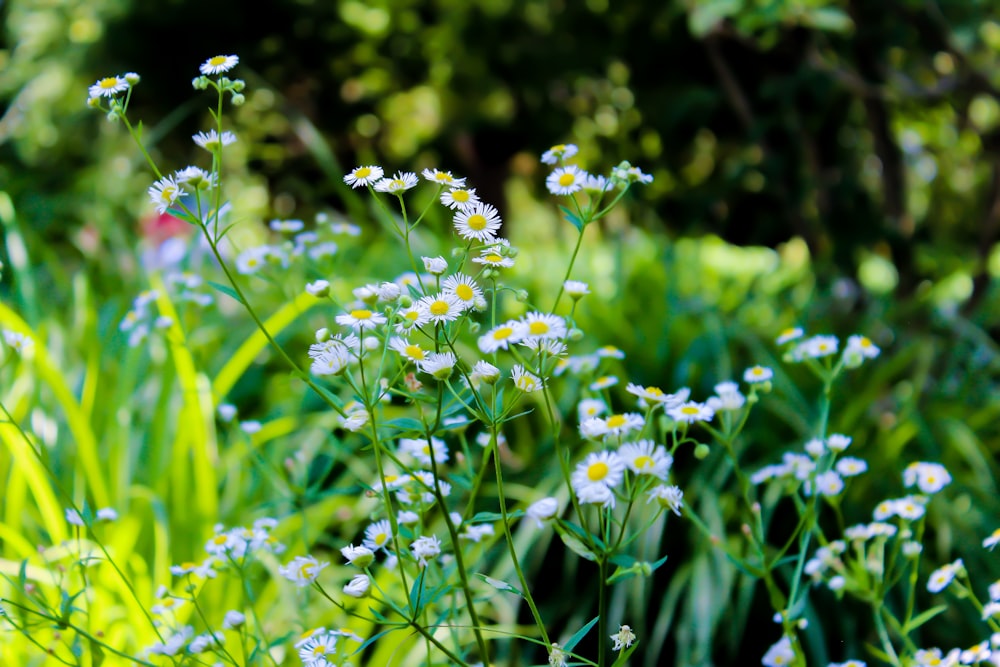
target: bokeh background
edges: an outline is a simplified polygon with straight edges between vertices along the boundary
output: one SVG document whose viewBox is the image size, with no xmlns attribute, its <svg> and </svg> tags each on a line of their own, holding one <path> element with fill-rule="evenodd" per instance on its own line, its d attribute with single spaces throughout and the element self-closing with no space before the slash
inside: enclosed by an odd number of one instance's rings
<svg viewBox="0 0 1000 667">
<path fill-rule="evenodd" d="M 855 521 L 863 521 L 876 501 L 903 493 L 893 477 L 910 460 L 941 460 L 957 477 L 946 502 L 933 504 L 927 561 L 942 563 L 960 554 L 986 585 L 1000 570 L 977 545 L 997 525 L 998 371 L 1000 244 L 1000 5 L 993 0 L 674 0 L 619 2 L 604 0 L 342 0 L 212 1 L 6 0 L 0 55 L 0 215 L 6 226 L 1 261 L 34 268 L 29 287 L 6 270 L 0 293 L 34 318 L 50 306 L 73 302 L 77 277 L 86 276 L 109 333 L 143 284 L 134 248 L 155 242 L 145 190 L 153 179 L 122 129 L 85 106 L 86 87 L 102 76 L 134 70 L 142 75 L 129 114 L 142 121 L 151 151 L 172 170 L 198 158 L 189 136 L 207 125 L 206 99 L 189 87 L 200 63 L 216 53 L 238 53 L 248 101 L 227 120 L 241 138 L 228 169 L 244 234 L 273 217 L 304 218 L 332 209 L 364 220 L 368 204 L 343 184 L 340 176 L 358 163 L 381 163 L 389 171 L 439 166 L 464 175 L 503 213 L 514 242 L 563 257 L 573 232 L 546 202 L 540 153 L 554 143 L 577 143 L 582 166 L 601 171 L 626 158 L 655 177 L 629 201 L 628 213 L 607 220 L 584 264 L 606 281 L 583 315 L 595 339 L 631 350 L 622 373 L 639 383 L 693 387 L 700 395 L 752 362 L 780 366 L 771 342 L 778 329 L 798 323 L 817 333 L 867 333 L 884 351 L 884 358 L 852 376 L 837 394 L 832 429 L 852 434 L 877 475 L 855 485 Z M 674 522 L 661 547 L 672 559 L 646 587 L 624 587 L 614 603 L 639 621 L 646 665 L 754 662 L 778 635 L 760 591 L 730 572 L 701 538 Z M 810 429 L 809 376 L 792 370 L 747 436 L 746 465 L 769 463 Z M 591 618 L 561 588 L 580 586 L 582 566 L 553 545 L 539 552 L 533 567 L 555 575 L 542 603 L 558 628 Z M 826 615 L 810 635 L 815 657 L 846 659 L 872 637 L 863 615 Z M 926 630 L 926 645 L 963 645 L 976 641 L 975 618 L 956 609 Z M 736 510 L 725 496 L 708 511 L 723 528 Z M 529 278 L 542 288 L 560 280 L 538 259 Z M 707 488 L 728 474 L 719 460 L 697 477 Z M 244 387 L 244 401 L 278 405 L 281 398 Z M 531 449 L 511 437 L 515 453 L 530 467 Z M 686 491 L 697 508 L 700 496 L 696 484 Z M 371 254 L 356 258 L 364 267 L 378 264 Z M 819 607 L 833 597 L 820 590 Z"/>
</svg>

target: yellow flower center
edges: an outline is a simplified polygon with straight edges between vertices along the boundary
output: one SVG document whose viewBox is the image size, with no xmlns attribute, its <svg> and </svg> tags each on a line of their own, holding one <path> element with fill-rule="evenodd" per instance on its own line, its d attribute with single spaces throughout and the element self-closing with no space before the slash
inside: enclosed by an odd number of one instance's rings
<svg viewBox="0 0 1000 667">
<path fill-rule="evenodd" d="M 354 175 L 357 179 L 362 179 L 366 178 L 370 176 L 372 172 L 369 167 L 362 167 L 355 170 Z"/>
<path fill-rule="evenodd" d="M 388 537 L 387 533 L 378 533 L 373 540 L 376 545 L 381 546 L 387 541 Z"/>
<path fill-rule="evenodd" d="M 867 348 L 871 346 L 872 344 L 870 340 L 866 337 L 861 337 L 859 343 L 859 345 L 863 348 Z"/>
<path fill-rule="evenodd" d="M 619 415 L 613 415 L 608 418 L 606 424 L 610 428 L 618 428 L 624 426 L 626 423 L 626 419 L 623 415 L 617 414 Z"/>
<path fill-rule="evenodd" d="M 474 230 L 479 231 L 483 230 L 487 225 L 487 219 L 481 214 L 474 214 L 468 217 L 467 223 L 468 227 Z"/>
<path fill-rule="evenodd" d="M 484 259 L 489 262 L 496 263 L 501 262 L 503 258 L 497 254 L 488 254 Z"/>
<path fill-rule="evenodd" d="M 493 340 L 504 340 L 509 337 L 513 334 L 513 328 L 509 327 L 501 327 L 493 332 Z"/>
<path fill-rule="evenodd" d="M 419 313 L 414 310 L 404 314 L 405 319 L 412 321 L 416 321 L 419 317 Z"/>
<path fill-rule="evenodd" d="M 654 396 L 662 396 L 664 393 L 660 388 L 656 387 L 647 387 L 645 390 L 647 394 Z"/>
<path fill-rule="evenodd" d="M 412 344 L 405 347 L 405 354 L 412 359 L 421 360 L 425 358 L 425 353 L 419 345 Z"/>
<path fill-rule="evenodd" d="M 312 651 L 316 656 L 320 656 L 325 655 L 326 650 L 324 646 L 320 644 L 315 646 Z"/>
<path fill-rule="evenodd" d="M 214 537 L 212 541 L 215 545 L 219 545 L 219 546 L 223 545 L 227 542 L 228 538 L 226 535 L 219 535 Z"/>
<path fill-rule="evenodd" d="M 102 79 L 99 83 L 100 88 L 107 90 L 115 88 L 119 83 L 117 77 L 109 77 Z"/>
<path fill-rule="evenodd" d="M 299 569 L 299 576 L 305 579 L 312 578 L 313 574 L 314 567 L 312 563 L 306 563 L 301 565 Z"/>
<path fill-rule="evenodd" d="M 467 202 L 470 200 L 470 196 L 468 192 L 464 190 L 454 190 L 451 194 L 452 200 L 461 203 Z"/>
<path fill-rule="evenodd" d="M 643 455 L 636 458 L 634 462 L 635 467 L 639 469 L 643 469 L 652 468 L 654 465 L 654 461 L 651 456 Z"/>
<path fill-rule="evenodd" d="M 562 144 L 552 146 L 550 150 L 554 153 L 561 153 L 565 151 L 566 146 Z"/>
<path fill-rule="evenodd" d="M 436 300 L 431 304 L 429 308 L 429 312 L 433 315 L 438 316 L 442 316 L 447 314 L 450 309 L 449 305 L 446 301 L 440 300 Z"/>
<path fill-rule="evenodd" d="M 182 563 L 180 567 L 185 570 L 190 570 L 194 569 L 198 567 L 198 564 L 191 562 L 184 562 L 186 563 Z"/>
<path fill-rule="evenodd" d="M 217 67 L 223 65 L 227 60 L 227 56 L 215 56 L 209 60 L 209 64 L 213 67 Z"/>
<path fill-rule="evenodd" d="M 587 473 L 588 479 L 594 482 L 602 481 L 609 473 L 609 468 L 606 463 L 599 461 L 588 466 Z"/>
<path fill-rule="evenodd" d="M 541 321 L 532 321 L 529 326 L 529 331 L 531 335 L 543 335 L 549 332 L 550 328 L 545 322 Z"/>
<path fill-rule="evenodd" d="M 437 172 L 434 176 L 437 181 L 442 182 L 452 182 L 452 177 L 446 173 L 442 172 Z"/>
<path fill-rule="evenodd" d="M 680 412 L 686 415 L 698 415 L 700 411 L 698 407 L 694 406 L 684 406 L 680 408 Z"/>
<path fill-rule="evenodd" d="M 459 284 L 455 289 L 455 293 L 458 297 L 464 301 L 468 301 L 474 299 L 474 292 L 472 288 L 468 285 L 464 284 Z"/>
<path fill-rule="evenodd" d="M 363 308 L 358 310 L 352 310 L 350 314 L 354 319 L 363 320 L 369 320 L 372 316 L 372 312 Z"/>
<path fill-rule="evenodd" d="M 570 173 L 563 173 L 558 179 L 559 185 L 564 187 L 572 185 L 576 179 L 574 174 Z"/>
</svg>

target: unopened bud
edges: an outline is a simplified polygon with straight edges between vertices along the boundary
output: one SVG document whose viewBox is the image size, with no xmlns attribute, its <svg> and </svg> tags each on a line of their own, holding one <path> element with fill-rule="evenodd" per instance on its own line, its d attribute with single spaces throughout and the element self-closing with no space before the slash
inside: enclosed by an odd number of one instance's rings
<svg viewBox="0 0 1000 667">
<path fill-rule="evenodd" d="M 710 453 L 710 449 L 708 445 L 703 443 L 699 443 L 694 450 L 694 455 L 696 459 L 701 460 L 705 459 Z"/>
<path fill-rule="evenodd" d="M 245 102 L 245 96 L 241 94 L 237 93 L 232 95 L 231 101 L 234 106 L 242 106 Z"/>
</svg>

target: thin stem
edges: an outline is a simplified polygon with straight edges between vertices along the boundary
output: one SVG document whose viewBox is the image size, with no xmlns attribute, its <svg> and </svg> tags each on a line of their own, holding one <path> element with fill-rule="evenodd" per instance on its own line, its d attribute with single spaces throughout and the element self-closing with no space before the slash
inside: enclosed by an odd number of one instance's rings
<svg viewBox="0 0 1000 667">
<path fill-rule="evenodd" d="M 554 313 L 565 290 L 565 283 L 570 277 L 572 270 L 581 247 L 586 226 L 584 224 L 580 229 L 577 241 L 564 277 L 559 287 L 559 290 L 552 308 L 550 312 Z"/>
</svg>

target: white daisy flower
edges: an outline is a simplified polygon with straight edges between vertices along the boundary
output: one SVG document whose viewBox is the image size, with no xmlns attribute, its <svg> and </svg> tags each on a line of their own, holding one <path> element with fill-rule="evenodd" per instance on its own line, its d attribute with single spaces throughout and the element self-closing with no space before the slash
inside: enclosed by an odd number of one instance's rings
<svg viewBox="0 0 1000 667">
<path fill-rule="evenodd" d="M 845 355 L 850 351 L 857 351 L 863 357 L 869 359 L 877 357 L 880 353 L 880 349 L 873 344 L 871 340 L 864 336 L 858 335 L 853 335 L 848 338 L 845 350 Z"/>
<path fill-rule="evenodd" d="M 315 634 L 299 647 L 299 657 L 303 664 L 312 667 L 325 667 L 332 664 L 327 660 L 327 656 L 333 656 L 336 652 L 336 635 L 328 633 Z"/>
<path fill-rule="evenodd" d="M 374 551 L 364 546 L 355 546 L 352 544 L 344 547 L 340 550 L 345 559 L 352 564 L 362 569 L 371 564 L 374 560 Z"/>
<path fill-rule="evenodd" d="M 371 185 L 381 179 L 384 173 L 381 167 L 373 165 L 367 166 L 359 166 L 343 177 L 344 182 L 354 188 Z"/>
<path fill-rule="evenodd" d="M 818 494 L 829 497 L 838 495 L 844 489 L 844 482 L 838 473 L 832 470 L 817 475 L 815 482 Z"/>
<path fill-rule="evenodd" d="M 852 457 L 845 457 L 836 462 L 836 469 L 842 476 L 847 477 L 855 476 L 863 473 L 867 471 L 867 463 L 863 460 Z"/>
<path fill-rule="evenodd" d="M 345 595 L 356 598 L 362 598 L 366 596 L 370 587 L 370 578 L 365 574 L 356 574 L 342 589 Z"/>
<path fill-rule="evenodd" d="M 391 178 L 384 178 L 378 181 L 374 185 L 374 190 L 391 194 L 400 194 L 416 186 L 418 181 L 417 174 L 410 172 L 398 172 Z"/>
<path fill-rule="evenodd" d="M 582 399 L 577 407 L 578 418 L 582 423 L 585 419 L 597 417 L 606 412 L 608 408 L 604 401 L 597 399 Z"/>
<path fill-rule="evenodd" d="M 402 356 L 415 363 L 421 362 L 427 357 L 427 352 L 422 349 L 419 344 L 415 344 L 411 343 L 405 339 L 398 337 L 394 337 L 390 339 L 390 348 L 397 352 Z"/>
<path fill-rule="evenodd" d="M 152 186 L 148 188 L 147 192 L 158 213 L 164 214 L 171 205 L 179 198 L 182 193 L 180 186 L 174 178 L 170 176 L 166 176 L 156 181 Z"/>
<path fill-rule="evenodd" d="M 638 475 L 645 474 L 652 475 L 662 480 L 666 479 L 673 462 L 673 458 L 662 445 L 657 445 L 651 440 L 642 440 L 635 442 L 623 443 L 617 452 L 631 472 Z"/>
<path fill-rule="evenodd" d="M 679 487 L 675 486 L 658 485 L 652 489 L 647 494 L 647 504 L 651 503 L 655 501 L 663 508 L 673 512 L 680 517 L 683 504 L 683 493 Z"/>
<path fill-rule="evenodd" d="M 577 300 L 590 293 L 588 284 L 582 281 L 570 280 L 566 280 L 563 285 L 563 289 L 570 298 Z"/>
<path fill-rule="evenodd" d="M 472 278 L 462 273 L 458 273 L 446 278 L 442 285 L 442 292 L 446 294 L 452 294 L 458 299 L 461 306 L 466 310 L 472 308 L 476 300 L 483 297 L 483 291 Z"/>
<path fill-rule="evenodd" d="M 642 429 L 645 424 L 644 418 L 639 413 L 623 413 L 619 414 L 613 414 L 607 417 L 604 422 L 608 434 L 620 436 L 632 431 L 637 431 Z"/>
<path fill-rule="evenodd" d="M 670 417 L 676 421 L 690 424 L 699 421 L 711 421 L 714 416 L 714 411 L 706 405 L 693 401 L 688 401 L 680 405 L 670 409 L 667 412 Z"/>
<path fill-rule="evenodd" d="M 387 519 L 383 519 L 368 526 L 365 531 L 365 536 L 363 545 L 375 552 L 381 549 L 386 549 L 393 536 L 390 523 Z"/>
<path fill-rule="evenodd" d="M 476 193 L 475 188 L 468 189 L 454 188 L 446 191 L 441 194 L 440 199 L 441 203 L 452 210 L 461 210 L 478 204 L 480 200 Z"/>
<path fill-rule="evenodd" d="M 993 550 L 996 545 L 1000 542 L 1000 527 L 991 533 L 988 537 L 983 540 L 982 545 L 983 547 L 988 549 Z"/>
<path fill-rule="evenodd" d="M 199 146 L 211 152 L 215 152 L 221 147 L 230 145 L 237 140 L 236 135 L 229 131 L 225 131 L 220 136 L 214 128 L 206 132 L 200 132 L 192 136 L 195 143 Z"/>
<path fill-rule="evenodd" d="M 439 380 L 445 380 L 450 376 L 457 362 L 457 359 L 454 353 L 449 351 L 440 353 L 428 353 L 427 358 L 418 364 L 419 370 L 432 376 Z"/>
<path fill-rule="evenodd" d="M 618 486 L 624 480 L 625 463 L 617 453 L 609 451 L 602 451 L 589 454 L 586 459 L 578 464 L 571 477 L 571 482 L 574 491 L 579 497 L 582 491 L 588 487 L 596 485 L 611 488 Z"/>
<path fill-rule="evenodd" d="M 452 188 L 461 188 L 465 186 L 466 178 L 456 178 L 449 172 L 442 171 L 437 169 L 423 169 L 422 176 L 427 180 L 434 183 Z"/>
<path fill-rule="evenodd" d="M 102 97 L 112 98 L 119 93 L 126 91 L 129 87 L 129 83 L 124 77 L 116 76 L 101 78 L 88 88 L 89 99 L 96 99 Z"/>
<path fill-rule="evenodd" d="M 838 453 L 846 450 L 850 445 L 852 441 L 852 437 L 841 434 L 832 434 L 827 438 L 826 445 L 830 450 Z"/>
<path fill-rule="evenodd" d="M 439 324 L 443 324 L 457 319 L 462 313 L 464 309 L 461 300 L 452 293 L 442 292 L 436 295 L 423 297 L 417 302 L 417 306 L 429 321 Z"/>
<path fill-rule="evenodd" d="M 536 524 L 538 528 L 543 528 L 543 522 L 552 519 L 557 515 L 559 508 L 559 504 L 557 498 L 547 497 L 533 503 L 525 510 L 525 517 L 535 520 Z"/>
<path fill-rule="evenodd" d="M 441 545 L 440 540 L 434 535 L 428 537 L 424 536 L 418 537 L 410 546 L 413 555 L 421 567 L 425 567 L 429 559 L 437 557 L 441 552 Z"/>
<path fill-rule="evenodd" d="M 522 365 L 515 365 L 511 371 L 513 382 L 517 388 L 526 393 L 531 393 L 539 390 L 543 388 L 543 384 L 541 379 L 527 370 Z"/>
<path fill-rule="evenodd" d="M 820 358 L 832 355 L 836 353 L 839 345 L 839 341 L 835 336 L 825 335 L 816 335 L 800 343 L 795 352 L 803 357 L 816 358 Z"/>
<path fill-rule="evenodd" d="M 573 165 L 568 165 L 554 170 L 546 179 L 546 187 L 553 195 L 570 195 L 580 190 L 587 176 L 586 172 Z"/>
<path fill-rule="evenodd" d="M 915 462 L 907 466 L 903 476 L 904 486 L 908 488 L 917 485 L 921 492 L 930 495 L 937 493 L 952 481 L 952 477 L 945 467 L 938 463 Z"/>
<path fill-rule="evenodd" d="M 601 376 L 589 385 L 589 389 L 596 392 L 616 385 L 619 383 L 619 379 L 615 376 Z"/>
<path fill-rule="evenodd" d="M 509 268 L 514 266 L 514 260 L 511 258 L 502 254 L 499 246 L 491 246 L 482 250 L 479 257 L 472 258 L 472 262 L 491 267 Z"/>
<path fill-rule="evenodd" d="M 525 338 L 564 339 L 567 335 L 567 327 L 563 318 L 553 314 L 534 312 L 529 312 L 521 320 L 525 328 Z"/>
<path fill-rule="evenodd" d="M 604 345 L 596 351 L 597 356 L 601 358 L 612 358 L 621 360 L 625 359 L 626 356 L 624 351 L 612 345 Z"/>
<path fill-rule="evenodd" d="M 428 466 L 435 464 L 439 465 L 448 461 L 449 457 L 447 446 L 440 438 L 432 437 L 430 443 L 425 439 L 414 439 L 404 438 L 399 440 L 399 452 L 402 454 L 408 454 L 418 461 L 423 465 Z M 433 485 L 433 479 L 429 485 Z"/>
<path fill-rule="evenodd" d="M 762 383 L 769 381 L 773 378 L 773 372 L 770 368 L 758 365 L 756 365 L 745 370 L 743 377 L 744 381 L 750 384 Z"/>
<path fill-rule="evenodd" d="M 218 55 L 207 60 L 200 66 L 200 70 L 203 75 L 209 75 L 220 74 L 229 71 L 239 63 L 239 56 L 231 55 Z"/>
<path fill-rule="evenodd" d="M 492 329 L 478 338 L 478 348 L 485 354 L 489 354 L 501 349 L 508 350 L 510 345 L 520 342 L 526 334 L 525 328 L 523 323 L 511 320 Z"/>
<path fill-rule="evenodd" d="M 776 344 L 781 345 L 802 338 L 804 335 L 804 330 L 799 327 L 791 327 L 783 330 L 776 339 Z"/>
<path fill-rule="evenodd" d="M 355 309 L 347 313 L 336 316 L 335 320 L 340 325 L 352 328 L 356 331 L 362 331 L 373 328 L 386 322 L 386 318 L 382 314 L 365 309 Z"/>
<path fill-rule="evenodd" d="M 273 231 L 284 233 L 294 233 L 302 231 L 304 227 L 304 223 L 302 220 L 294 219 L 283 220 L 279 219 L 274 219 L 269 222 L 269 228 Z"/>
<path fill-rule="evenodd" d="M 480 202 L 457 211 L 453 219 L 454 228 L 461 238 L 468 240 L 474 240 L 484 243 L 490 243 L 495 240 L 497 231 L 501 228 L 502 221 L 496 208 L 491 205 Z"/>
<path fill-rule="evenodd" d="M 416 303 L 409 307 L 398 311 L 399 320 L 394 326 L 395 331 L 400 334 L 405 334 L 426 324 L 430 318 L 429 313 L 426 312 Z"/>
<path fill-rule="evenodd" d="M 567 159 L 576 155 L 578 151 L 578 147 L 573 144 L 560 144 L 553 146 L 542 154 L 541 158 L 541 162 L 545 164 L 556 164 L 558 161 Z"/>
<path fill-rule="evenodd" d="M 954 579 L 959 574 L 964 573 L 964 564 L 960 558 L 952 563 L 944 565 L 933 572 L 928 579 L 927 590 L 932 593 L 938 593 L 945 589 Z"/>
</svg>

